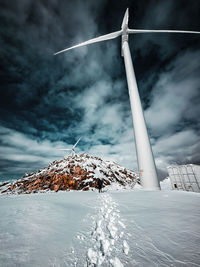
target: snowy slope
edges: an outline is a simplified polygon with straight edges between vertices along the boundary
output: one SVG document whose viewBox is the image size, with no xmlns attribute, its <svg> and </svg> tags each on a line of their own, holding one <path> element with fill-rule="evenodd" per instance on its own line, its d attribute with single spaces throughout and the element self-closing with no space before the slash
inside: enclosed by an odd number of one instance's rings
<svg viewBox="0 0 200 267">
<path fill-rule="evenodd" d="M 103 161 L 102 159 L 84 154 L 80 155 L 76 155 L 73 157 L 70 156 L 66 158 L 52 162 L 50 165 L 34 173 L 29 174 L 25 174 L 23 178 L 18 180 L 14 183 L 4 183 L 0 188 L 0 193 L 34 193 L 43 191 L 76 190 L 82 190 L 86 191 L 92 188 L 97 188 L 97 182 L 98 178 L 102 179 L 105 186 L 109 186 L 116 189 L 116 187 L 121 188 L 131 188 L 136 184 L 137 174 L 124 168 L 113 162 L 107 161 Z"/>
<path fill-rule="evenodd" d="M 200 266 L 199 246 L 200 242 L 200 226 L 199 222 L 200 210 L 200 194 L 187 192 L 168 191 L 150 192 L 142 190 L 134 191 L 108 191 L 104 188 L 104 193 L 75 191 L 52 194 L 6 195 L 0 195 L 0 266 L 7 267 L 19 266 L 24 267 L 41 267 L 45 266 L 54 267 L 86 266 L 119 267 L 141 266 L 146 267 L 168 266 L 187 267 Z"/>
</svg>

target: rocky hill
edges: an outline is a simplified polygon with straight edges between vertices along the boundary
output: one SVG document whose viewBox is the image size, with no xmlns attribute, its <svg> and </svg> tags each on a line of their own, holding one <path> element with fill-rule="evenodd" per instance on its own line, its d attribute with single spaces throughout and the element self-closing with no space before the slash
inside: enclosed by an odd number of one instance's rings
<svg viewBox="0 0 200 267">
<path fill-rule="evenodd" d="M 85 191 L 91 189 L 98 188 L 97 184 L 98 178 L 103 179 L 103 187 L 108 187 L 106 186 L 117 188 L 115 187 L 132 188 L 136 184 L 137 178 L 137 174 L 120 166 L 115 163 L 108 161 L 103 161 L 102 159 L 84 154 L 80 155 L 76 155 L 73 157 L 70 156 L 66 158 L 52 162 L 50 165 L 34 173 L 26 174 L 22 178 L 18 180 L 13 183 L 5 183 L 0 186 L 0 193 L 17 194 L 26 193 L 34 193 L 47 191 L 72 190 L 81 190 Z"/>
</svg>

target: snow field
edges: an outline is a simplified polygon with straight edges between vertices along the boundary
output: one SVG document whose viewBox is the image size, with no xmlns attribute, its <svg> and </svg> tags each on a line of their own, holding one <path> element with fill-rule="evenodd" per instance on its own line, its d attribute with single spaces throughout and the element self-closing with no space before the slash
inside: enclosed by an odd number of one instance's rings
<svg viewBox="0 0 200 267">
<path fill-rule="evenodd" d="M 169 191 L 165 190 L 156 192 L 138 190 L 138 191 L 122 193 L 123 192 L 112 192 L 111 195 L 113 199 L 117 202 L 121 215 L 126 222 L 126 227 L 127 237 L 131 232 L 131 236 L 128 240 L 128 245 L 130 249 L 126 259 L 127 263 L 125 266 L 164 267 L 172 266 L 177 267 L 195 267 L 200 266 L 200 255 L 199 251 L 200 237 L 200 225 L 199 221 L 200 215 L 200 194 L 196 193 Z"/>
<path fill-rule="evenodd" d="M 0 267 L 41 267 L 45 266 L 52 267 L 135 267 L 166 267 L 170 266 L 177 267 L 195 267 L 200 266 L 200 255 L 199 251 L 200 237 L 200 194 L 188 192 L 166 191 L 154 192 L 141 190 L 123 191 L 108 191 L 101 194 L 97 192 L 65 192 L 23 195 L 0 195 Z"/>
<path fill-rule="evenodd" d="M 128 256 L 129 250 L 129 246 L 126 240 L 123 239 L 124 233 L 124 229 L 126 228 L 125 224 L 121 221 L 119 209 L 117 207 L 117 203 L 113 201 L 112 197 L 108 193 L 104 193 L 98 195 L 99 202 L 99 206 L 97 209 L 97 213 L 94 219 L 94 223 L 93 230 L 91 234 L 93 241 L 93 247 L 88 248 L 87 257 L 87 266 L 91 267 L 92 266 L 104 266 L 123 267 L 123 265 L 119 258 L 122 253 Z"/>
</svg>

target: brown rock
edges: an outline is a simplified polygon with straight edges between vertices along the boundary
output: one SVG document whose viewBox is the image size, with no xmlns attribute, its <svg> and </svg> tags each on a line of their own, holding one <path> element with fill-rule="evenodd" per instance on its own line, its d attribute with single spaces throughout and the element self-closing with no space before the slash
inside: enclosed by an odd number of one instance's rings
<svg viewBox="0 0 200 267">
<path fill-rule="evenodd" d="M 57 192 L 59 189 L 60 185 L 57 184 L 53 186 L 53 190 Z"/>
<path fill-rule="evenodd" d="M 34 184 L 37 184 L 42 182 L 42 180 L 38 178 L 38 179 L 35 180 Z"/>
<path fill-rule="evenodd" d="M 12 190 L 16 188 L 16 185 L 14 184 L 10 186 L 10 190 Z"/>
</svg>

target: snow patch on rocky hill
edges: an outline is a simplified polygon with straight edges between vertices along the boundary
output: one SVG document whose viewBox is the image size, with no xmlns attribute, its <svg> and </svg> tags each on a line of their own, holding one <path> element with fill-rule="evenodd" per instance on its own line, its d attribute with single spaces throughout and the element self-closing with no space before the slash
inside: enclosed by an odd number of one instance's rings
<svg viewBox="0 0 200 267">
<path fill-rule="evenodd" d="M 0 186 L 0 193 L 20 193 L 34 193 L 47 191 L 72 190 L 84 190 L 84 191 L 92 189 L 97 188 L 97 180 L 102 178 L 104 187 L 109 186 L 110 189 L 123 188 L 133 188 L 136 183 L 137 179 L 137 174 L 113 162 L 108 161 L 104 161 L 97 157 L 90 156 L 86 154 L 82 154 L 80 155 L 70 156 L 63 159 L 57 160 L 53 162 L 48 166 L 42 169 L 30 174 L 26 174 L 20 179 L 13 183 L 5 183 Z"/>
</svg>

